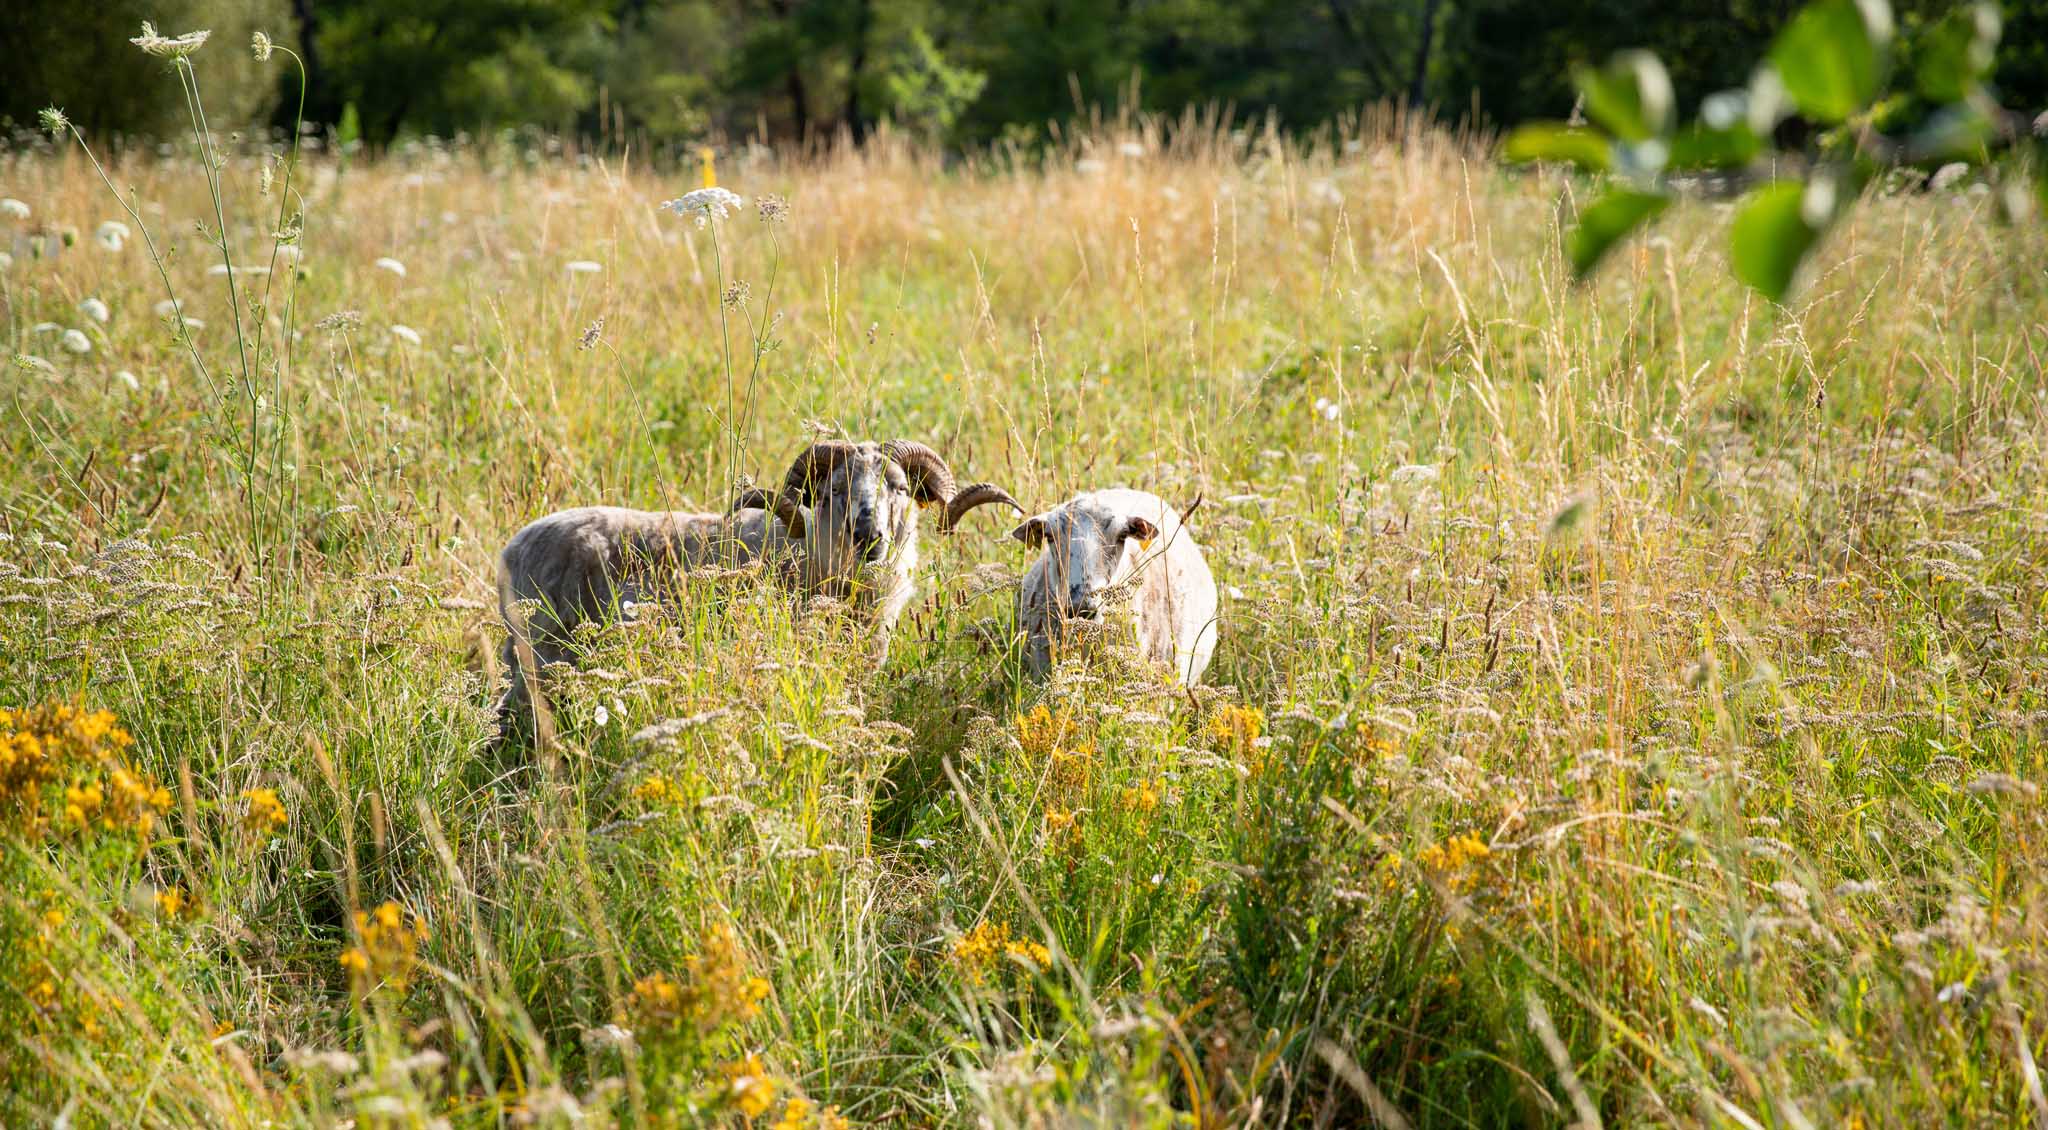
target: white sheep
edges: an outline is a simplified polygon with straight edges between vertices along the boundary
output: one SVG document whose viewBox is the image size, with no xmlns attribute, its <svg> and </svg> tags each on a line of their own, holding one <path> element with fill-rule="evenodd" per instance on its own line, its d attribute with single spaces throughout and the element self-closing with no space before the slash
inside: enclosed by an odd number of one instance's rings
<svg viewBox="0 0 2048 1130">
<path fill-rule="evenodd" d="M 1195 686 L 1212 658 L 1218 632 L 1218 590 L 1202 551 L 1174 509 L 1154 494 L 1128 489 L 1108 489 L 1078 495 L 1058 507 L 1029 519 L 1011 531 L 1014 538 L 1042 552 L 1023 578 L 1017 604 L 1018 627 L 1024 638 L 1027 668 L 1039 678 L 1050 670 L 1058 649 L 1078 643 L 1124 612 L 1134 619 L 1138 651 L 1144 657 L 1171 667 L 1181 685 Z"/>
<path fill-rule="evenodd" d="M 517 719 L 531 701 L 530 674 L 519 653 L 530 648 L 534 667 L 568 661 L 574 628 L 628 603 L 657 603 L 679 572 L 706 567 L 733 568 L 765 561 L 777 577 L 803 593 L 845 600 L 874 622 L 884 657 L 890 630 L 915 592 L 918 504 L 943 504 L 939 530 L 948 533 L 969 510 L 994 501 L 1024 510 L 1009 494 L 985 482 L 956 491 L 952 471 L 935 451 L 922 444 L 897 439 L 886 444 L 819 442 L 804 450 L 791 465 L 778 496 L 748 489 L 726 514 L 644 511 L 613 507 L 585 507 L 547 515 L 516 533 L 499 555 L 500 606 L 508 631 L 503 657 L 512 682 L 500 706 L 501 722 Z M 531 601 L 537 610 L 531 618 L 518 616 L 519 604 Z"/>
</svg>

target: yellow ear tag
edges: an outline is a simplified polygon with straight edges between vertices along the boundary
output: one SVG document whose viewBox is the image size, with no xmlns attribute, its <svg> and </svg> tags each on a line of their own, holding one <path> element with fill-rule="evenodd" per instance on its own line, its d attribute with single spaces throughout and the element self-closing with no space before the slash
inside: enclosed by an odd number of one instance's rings
<svg viewBox="0 0 2048 1130">
<path fill-rule="evenodd" d="M 919 501 L 918 506 L 922 509 L 929 509 L 936 505 L 936 500 L 930 499 Z"/>
<path fill-rule="evenodd" d="M 1142 538 L 1140 540 L 1141 550 L 1148 550 L 1153 539 L 1151 538 Z"/>
</svg>

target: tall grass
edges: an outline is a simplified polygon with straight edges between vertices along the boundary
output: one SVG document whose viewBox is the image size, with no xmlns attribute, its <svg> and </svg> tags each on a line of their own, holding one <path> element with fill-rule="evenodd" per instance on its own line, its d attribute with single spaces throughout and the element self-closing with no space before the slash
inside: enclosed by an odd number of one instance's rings
<svg viewBox="0 0 2048 1130">
<path fill-rule="evenodd" d="M 91 246 L 7 268 L 0 300 L 12 351 L 0 461 L 0 682 L 9 706 L 71 701 L 112 712 L 135 742 L 117 750 L 30 718 L 70 760 L 30 790 L 0 772 L 0 1121 L 122 1124 L 711 1123 L 1019 1125 L 2004 1124 L 2043 1118 L 2043 763 L 2044 244 L 1967 193 L 1875 199 L 1831 240 L 1797 306 L 1772 310 L 1728 281 L 1721 209 L 1688 203 L 1585 290 L 1568 287 L 1555 222 L 1585 186 L 1499 171 L 1478 142 L 1381 115 L 1309 144 L 1206 122 L 1105 121 L 1050 155 L 959 164 L 885 136 L 858 152 L 727 156 L 726 186 L 789 199 L 784 227 L 737 215 L 711 233 L 655 211 L 678 188 L 618 155 L 517 161 L 435 144 L 343 169 L 309 154 L 297 183 L 315 227 L 295 275 L 303 326 L 265 308 L 254 327 L 297 357 L 275 368 L 286 584 L 237 527 L 246 501 L 209 431 L 221 404 L 155 317 L 148 256 Z M 733 419 L 757 477 L 773 478 L 816 421 L 855 437 L 915 437 L 1038 506 L 1112 482 L 1208 501 L 1193 521 L 1227 596 L 1210 685 L 1190 695 L 1115 654 L 1033 687 L 1000 646 L 1023 553 L 986 517 L 928 548 L 927 588 L 879 673 L 844 616 L 797 608 L 754 575 L 692 578 L 667 609 L 590 633 L 584 668 L 556 689 L 560 743 L 531 755 L 489 752 L 492 552 L 525 520 L 566 504 L 718 505 Z M 193 227 L 214 199 L 189 159 L 117 153 L 106 169 L 151 227 L 205 363 L 231 364 L 238 348 Z M 45 221 L 91 230 L 114 206 L 79 154 L 11 153 L 0 182 Z M 218 169 L 227 253 L 244 262 L 274 235 L 256 153 Z M 740 279 L 760 371 L 750 414 L 727 406 L 722 290 Z M 112 783 L 115 764 L 167 792 L 79 828 L 63 788 Z M 83 356 L 53 345 L 89 295 L 115 311 Z"/>
</svg>

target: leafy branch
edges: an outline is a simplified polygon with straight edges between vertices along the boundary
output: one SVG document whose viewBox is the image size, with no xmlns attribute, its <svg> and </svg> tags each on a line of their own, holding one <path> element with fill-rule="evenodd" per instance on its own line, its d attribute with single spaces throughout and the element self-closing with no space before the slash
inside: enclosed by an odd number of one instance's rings
<svg viewBox="0 0 2048 1130">
<path fill-rule="evenodd" d="M 1903 61 L 1897 57 L 1895 24 L 1887 0 L 1813 0 L 1781 30 L 1747 85 L 1703 98 L 1694 121 L 1680 125 L 1668 71 L 1655 53 L 1639 49 L 1620 52 L 1604 67 L 1582 67 L 1573 75 L 1587 124 L 1539 121 L 1511 132 L 1503 154 L 1514 162 L 1560 162 L 1608 179 L 1606 190 L 1582 211 L 1564 243 L 1575 277 L 1586 279 L 1615 245 L 1670 207 L 1679 175 L 1714 173 L 1762 181 L 1746 193 L 1730 229 L 1730 259 L 1736 278 L 1776 302 L 1792 292 L 1802 264 L 1875 178 L 1891 170 L 1963 162 L 1986 167 L 2006 218 L 2020 220 L 2048 208 L 2048 146 L 2028 119 L 1999 105 L 1989 84 L 2002 24 L 1996 5 L 1984 0 L 1962 6 L 1925 30 Z M 1899 111 L 1913 100 L 1893 94 L 1893 83 L 1907 80 L 1927 112 L 1914 118 Z M 1908 122 L 1902 133 L 1891 126 L 1898 117 Z"/>
</svg>

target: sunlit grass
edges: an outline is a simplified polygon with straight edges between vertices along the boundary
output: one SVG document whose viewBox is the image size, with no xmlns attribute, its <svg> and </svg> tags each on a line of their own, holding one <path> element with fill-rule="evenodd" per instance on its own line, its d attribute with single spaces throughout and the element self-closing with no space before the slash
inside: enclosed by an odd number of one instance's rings
<svg viewBox="0 0 2048 1130">
<path fill-rule="evenodd" d="M 788 200 L 774 225 L 747 208 L 703 230 L 655 206 L 695 183 L 630 161 L 421 147 L 345 168 L 314 153 L 294 178 L 307 218 L 297 254 L 271 257 L 279 210 L 254 153 L 220 172 L 232 260 L 297 280 L 296 314 L 244 307 L 250 387 L 209 386 L 194 364 L 241 372 L 225 280 L 193 226 L 214 211 L 201 169 L 177 157 L 116 156 L 107 170 L 162 249 L 174 310 L 140 236 L 94 237 L 126 216 L 75 152 L 6 155 L 0 309 L 9 354 L 0 484 L 0 708 L 72 703 L 132 735 L 117 765 L 94 754 L 17 790 L 48 827 L 0 824 L 0 1123 L 229 1124 L 592 1122 L 1204 1125 L 1355 1122 L 1796 1125 L 1998 1124 L 2048 1116 L 2034 1062 L 2043 1049 L 2042 739 L 2048 464 L 2042 240 L 1966 193 L 1869 200 L 1829 242 L 1795 307 L 1770 309 L 1728 279 L 1720 206 L 1685 203 L 1582 290 L 1567 285 L 1555 220 L 1585 186 L 1501 172 L 1470 142 L 1380 119 L 1319 146 L 1130 122 L 1031 163 L 957 162 L 888 140 L 829 158 L 721 157 L 726 187 Z M 849 617 L 799 608 L 758 575 L 692 579 L 668 610 L 593 632 L 583 669 L 554 688 L 559 741 L 532 752 L 490 750 L 494 551 L 525 521 L 562 505 L 718 506 L 738 467 L 772 483 L 817 422 L 858 438 L 912 437 L 1039 509 L 1083 488 L 1132 484 L 1186 505 L 1224 592 L 1221 644 L 1199 691 L 1113 654 L 1032 687 L 1000 646 L 1025 552 L 981 514 L 944 540 L 926 528 L 927 581 L 880 673 Z M 66 792 L 119 770 L 143 788 L 144 830 L 65 826 Z"/>
</svg>

